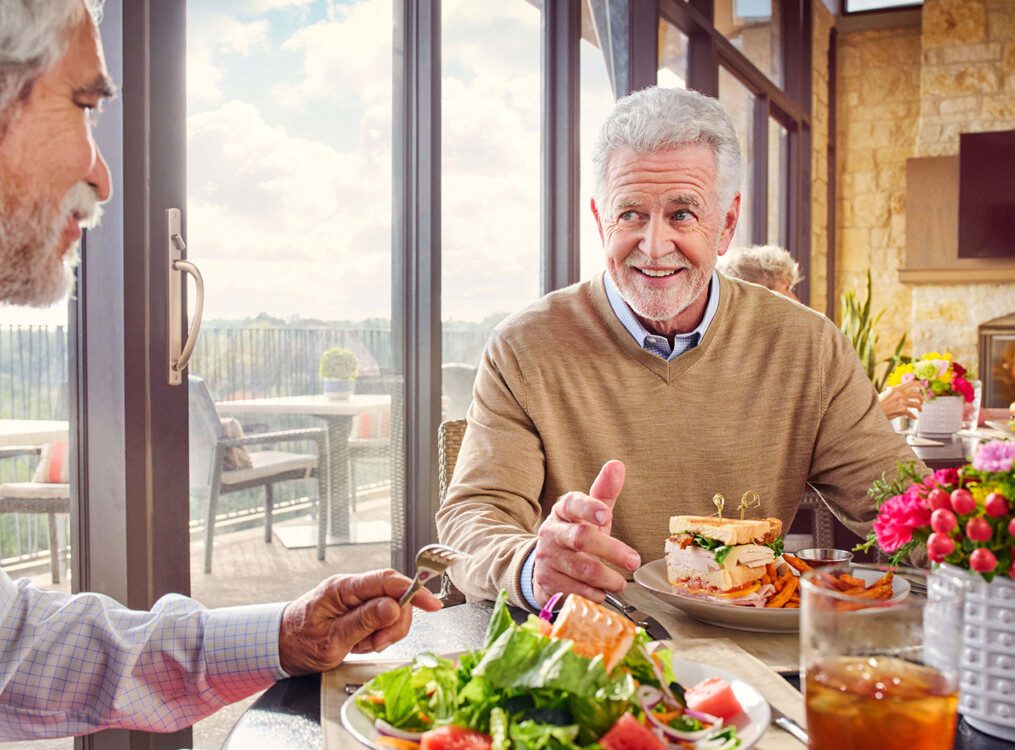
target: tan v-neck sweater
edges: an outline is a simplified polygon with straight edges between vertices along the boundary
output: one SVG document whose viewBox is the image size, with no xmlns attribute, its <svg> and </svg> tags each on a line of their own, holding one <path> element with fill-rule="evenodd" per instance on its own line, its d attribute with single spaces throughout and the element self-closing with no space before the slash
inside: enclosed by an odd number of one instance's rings
<svg viewBox="0 0 1015 750">
<path fill-rule="evenodd" d="M 478 374 L 467 429 L 448 496 L 436 518 L 440 541 L 473 554 L 471 562 L 456 566 L 452 579 L 468 596 L 489 598 L 506 588 L 514 605 L 525 606 L 518 580 L 523 563 L 534 546 L 537 526 L 559 496 L 572 489 L 587 492 L 605 461 L 618 458 L 626 464 L 626 482 L 615 508 L 613 534 L 638 550 L 644 563 L 661 557 L 671 514 L 713 514 L 712 496 L 720 491 L 733 507 L 749 488 L 759 492 L 763 504 L 751 516 L 778 516 L 788 529 L 807 481 L 821 491 L 840 520 L 859 533 L 866 533 L 875 512 L 866 492 L 870 484 L 900 461 L 916 460 L 903 438 L 895 433 L 878 407 L 876 393 L 849 343 L 826 317 L 764 289 L 720 276 L 720 302 L 716 316 L 698 346 L 669 363 L 640 348 L 611 309 L 601 277 L 550 294 L 502 323 L 489 341 Z"/>
</svg>

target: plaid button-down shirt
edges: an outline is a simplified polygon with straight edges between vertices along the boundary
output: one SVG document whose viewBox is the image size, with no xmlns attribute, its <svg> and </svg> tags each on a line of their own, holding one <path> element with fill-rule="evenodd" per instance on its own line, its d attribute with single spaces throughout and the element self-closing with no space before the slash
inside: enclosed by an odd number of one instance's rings
<svg viewBox="0 0 1015 750">
<path fill-rule="evenodd" d="M 150 612 L 129 610 L 108 597 L 89 593 L 73 595 L 39 590 L 24 578 L 15 582 L 0 570 L 0 741 L 68 736 L 121 727 L 167 732 L 186 727 L 226 705 L 267 687 L 286 676 L 279 663 L 278 632 L 284 603 L 208 610 L 187 597 L 171 594 L 160 599 Z"/>
</svg>

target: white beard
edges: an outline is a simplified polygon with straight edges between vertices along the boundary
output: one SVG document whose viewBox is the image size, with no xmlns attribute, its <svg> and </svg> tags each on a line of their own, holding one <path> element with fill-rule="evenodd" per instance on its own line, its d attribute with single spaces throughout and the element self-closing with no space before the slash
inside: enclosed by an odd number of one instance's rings
<svg viewBox="0 0 1015 750">
<path fill-rule="evenodd" d="M 637 315 L 645 320 L 658 321 L 667 321 L 676 317 L 695 301 L 707 288 L 718 256 L 719 238 L 717 238 L 710 266 L 706 269 L 692 266 L 681 253 L 677 253 L 652 261 L 645 255 L 633 253 L 624 260 L 623 267 L 616 273 L 611 272 L 612 278 L 622 297 Z M 655 265 L 675 268 L 684 268 L 685 281 L 679 288 L 663 291 L 653 291 L 630 281 L 626 276 L 625 269 L 635 266 L 641 267 Z"/>
<path fill-rule="evenodd" d="M 73 213 L 88 217 L 85 223 L 92 224 L 97 221 L 100 212 L 94 189 L 85 183 L 78 183 L 65 197 L 60 206 L 54 210 L 38 202 L 30 204 L 0 196 L 0 205 L 13 205 L 13 209 L 0 214 L 0 303 L 45 307 L 65 297 L 73 282 L 73 269 L 78 261 L 77 243 L 64 253 L 59 252 L 67 217 Z"/>
</svg>

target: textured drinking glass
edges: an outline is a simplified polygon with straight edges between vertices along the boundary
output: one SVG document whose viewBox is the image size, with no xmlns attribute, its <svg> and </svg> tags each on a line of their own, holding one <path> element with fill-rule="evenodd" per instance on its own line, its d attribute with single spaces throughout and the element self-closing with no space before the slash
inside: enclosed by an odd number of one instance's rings
<svg viewBox="0 0 1015 750">
<path fill-rule="evenodd" d="M 982 394 L 982 383 L 980 379 L 970 381 L 974 391 L 974 396 L 973 401 L 963 403 L 963 430 L 975 430 L 978 425 Z"/>
<path fill-rule="evenodd" d="M 909 577 L 916 583 L 908 594 L 883 601 L 824 587 L 817 575 L 850 573 L 850 566 L 836 566 L 805 573 L 802 583 L 801 626 L 801 680 L 804 690 L 811 750 L 952 750 L 957 720 L 962 582 L 944 575 L 916 573 Z"/>
</svg>

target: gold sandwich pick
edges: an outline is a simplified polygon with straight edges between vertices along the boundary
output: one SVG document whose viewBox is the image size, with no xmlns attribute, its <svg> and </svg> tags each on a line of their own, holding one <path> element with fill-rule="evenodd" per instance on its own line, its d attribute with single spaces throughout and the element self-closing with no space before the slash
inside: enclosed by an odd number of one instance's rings
<svg viewBox="0 0 1015 750">
<path fill-rule="evenodd" d="M 719 520 L 722 520 L 722 516 L 725 505 L 725 497 L 720 493 L 716 493 L 712 499 L 712 501 L 717 509 L 718 515 Z"/>
<path fill-rule="evenodd" d="M 755 490 L 748 490 L 742 497 L 738 509 L 740 512 L 740 519 L 744 521 L 747 508 L 759 508 L 761 505 L 760 496 Z"/>
</svg>

